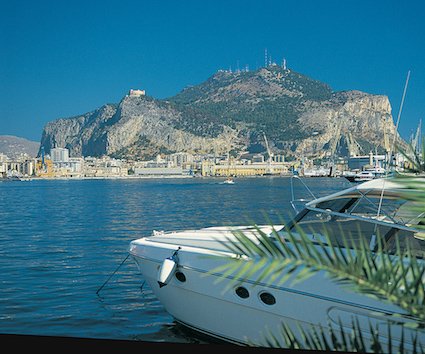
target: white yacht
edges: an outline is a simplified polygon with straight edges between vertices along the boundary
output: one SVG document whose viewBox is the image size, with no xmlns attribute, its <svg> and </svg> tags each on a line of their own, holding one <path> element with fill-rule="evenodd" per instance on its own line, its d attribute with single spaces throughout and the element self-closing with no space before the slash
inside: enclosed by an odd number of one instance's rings
<svg viewBox="0 0 425 354">
<path fill-rule="evenodd" d="M 310 330 L 310 323 L 326 327 L 329 321 L 337 327 L 339 322 L 350 331 L 353 315 L 357 317 L 368 333 L 370 323 L 378 326 L 383 337 L 387 332 L 388 314 L 401 313 L 399 308 L 363 295 L 346 291 L 320 272 L 294 285 L 289 281 L 282 284 L 271 282 L 255 284 L 255 276 L 231 286 L 230 290 L 225 290 L 231 280 L 229 275 L 223 279 L 222 272 L 209 273 L 229 260 L 221 256 L 230 254 L 224 244 L 235 237 L 234 232 L 242 232 L 254 242 L 259 242 L 255 235 L 257 229 L 252 226 L 216 227 L 175 232 L 155 232 L 151 235 L 131 242 L 128 251 L 145 279 L 167 311 L 179 322 L 193 329 L 227 341 L 243 344 L 262 340 L 262 333 L 266 333 L 267 328 L 279 338 L 279 327 L 283 321 L 296 332 L 297 323 Z M 402 186 L 387 179 L 376 179 L 307 203 L 291 222 L 284 226 L 259 226 L 258 228 L 276 242 L 276 236 L 286 240 L 289 230 L 296 224 L 313 238 L 320 238 L 325 229 L 330 233 L 334 242 L 343 245 L 341 229 L 350 234 L 354 243 L 363 236 L 372 250 L 377 251 L 376 235 L 380 235 L 388 252 L 394 252 L 397 238 L 403 248 L 408 244 L 422 257 L 425 253 L 425 237 L 421 230 L 415 228 L 417 220 L 407 207 L 410 202 L 399 201 Z M 396 344 L 401 334 L 395 328 L 392 332 L 392 343 Z M 425 332 L 420 332 L 420 341 L 425 344 Z M 411 321 L 408 316 L 401 315 L 402 321 Z M 405 333 L 405 339 L 410 340 L 411 336 Z M 384 188 L 384 199 L 380 200 Z"/>
<path fill-rule="evenodd" d="M 351 182 L 364 182 L 369 181 L 375 179 L 384 177 L 386 172 L 384 168 L 377 166 L 375 166 L 375 167 L 367 169 L 364 171 L 360 171 L 356 173 L 346 174 L 345 177 Z"/>
<path fill-rule="evenodd" d="M 331 171 L 330 170 L 328 167 L 327 169 L 321 166 L 317 168 L 308 168 L 304 169 L 304 177 L 326 177 L 330 176 Z"/>
</svg>

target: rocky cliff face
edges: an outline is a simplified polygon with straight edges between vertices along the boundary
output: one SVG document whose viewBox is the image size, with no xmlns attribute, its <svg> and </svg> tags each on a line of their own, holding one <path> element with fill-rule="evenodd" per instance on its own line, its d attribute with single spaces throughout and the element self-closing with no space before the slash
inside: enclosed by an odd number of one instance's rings
<svg viewBox="0 0 425 354">
<path fill-rule="evenodd" d="M 99 143 L 99 137 L 102 133 L 106 123 L 110 121 L 116 112 L 116 105 L 106 104 L 92 112 L 80 116 L 62 119 L 57 119 L 47 124 L 43 130 L 41 142 L 41 147 L 44 147 L 46 153 L 50 153 L 51 148 L 59 147 L 69 149 L 71 156 L 85 156 L 105 153 L 106 150 Z"/>
<path fill-rule="evenodd" d="M 362 153 L 366 154 L 370 151 L 365 151 L 366 147 L 362 147 L 362 143 L 368 142 L 370 146 L 378 147 L 382 150 L 385 146 L 385 140 L 392 142 L 394 135 L 398 136 L 391 113 L 391 106 L 387 96 L 367 94 L 359 91 L 337 92 L 330 101 L 325 102 L 319 107 L 313 108 L 302 113 L 297 122 L 305 129 L 311 128 L 317 133 L 297 144 L 295 149 L 296 153 L 302 153 L 313 156 L 315 152 L 327 150 L 330 154 L 330 149 L 336 149 L 340 143 L 344 143 L 351 154 L 357 154 Z"/>
<path fill-rule="evenodd" d="M 159 104 L 157 101 L 148 99 L 144 96 L 134 97 L 127 95 L 120 104 L 115 115 L 116 122 L 107 128 L 105 149 L 107 154 L 120 149 L 126 146 L 131 142 L 135 141 L 139 136 L 145 136 L 151 140 L 165 146 L 170 150 L 179 151 L 199 151 L 208 152 L 217 146 L 221 149 L 225 149 L 227 143 L 236 139 L 237 132 L 231 128 L 220 125 L 221 131 L 216 137 L 209 136 L 207 132 L 201 135 L 197 135 L 175 127 L 183 118 L 182 113 L 171 106 L 166 104 Z"/>
<path fill-rule="evenodd" d="M 114 153 L 132 145 L 132 152 L 139 145 L 134 143 L 143 136 L 143 144 L 150 140 L 157 150 L 162 146 L 168 151 L 216 152 L 249 150 L 251 144 L 264 144 L 263 131 L 267 134 L 272 151 L 276 153 L 323 157 L 333 154 L 364 153 L 377 149 L 383 152 L 386 140 L 391 142 L 396 132 L 391 113 L 391 106 L 386 96 L 368 94 L 358 91 L 333 92 L 329 86 L 298 73 L 278 67 L 269 67 L 246 73 L 232 73 L 220 71 L 203 83 L 188 87 L 177 95 L 166 100 L 156 100 L 134 90 L 124 97 L 119 104 L 106 104 L 92 112 L 76 117 L 54 120 L 44 127 L 41 144 L 47 153 L 54 147 L 67 147 L 72 156 L 95 156 Z"/>
<path fill-rule="evenodd" d="M 47 153 L 54 147 L 64 147 L 70 149 L 70 156 L 97 156 L 112 153 L 130 145 L 142 136 L 173 151 L 187 151 L 208 152 L 212 150 L 225 151 L 231 143 L 237 141 L 237 131 L 226 126 L 217 123 L 220 133 L 213 137 L 206 134 L 194 134 L 175 127 L 182 119 L 182 113 L 171 106 L 157 101 L 143 95 L 135 96 L 129 94 L 125 96 L 119 105 L 106 104 L 94 111 L 81 116 L 64 119 L 57 119 L 47 124 L 43 131 L 41 143 Z"/>
</svg>

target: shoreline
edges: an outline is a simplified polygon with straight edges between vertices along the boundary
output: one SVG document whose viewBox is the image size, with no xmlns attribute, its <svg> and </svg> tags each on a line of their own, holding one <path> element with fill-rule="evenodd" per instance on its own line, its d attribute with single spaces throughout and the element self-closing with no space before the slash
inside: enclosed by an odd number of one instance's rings
<svg viewBox="0 0 425 354">
<path fill-rule="evenodd" d="M 108 179 L 112 180 L 117 179 L 124 179 L 128 180 L 135 179 L 179 179 L 206 178 L 221 179 L 230 178 L 227 176 L 203 176 L 181 175 L 142 175 L 140 176 L 104 176 L 82 177 L 33 177 L 11 178 L 0 178 L 0 182 L 13 182 L 17 181 L 19 182 L 39 180 L 95 180 Z M 285 175 L 270 175 L 240 176 L 230 177 L 235 179 L 248 178 L 253 178 L 276 177 L 281 177 L 285 178 L 293 176 L 293 174 L 289 174 Z"/>
</svg>

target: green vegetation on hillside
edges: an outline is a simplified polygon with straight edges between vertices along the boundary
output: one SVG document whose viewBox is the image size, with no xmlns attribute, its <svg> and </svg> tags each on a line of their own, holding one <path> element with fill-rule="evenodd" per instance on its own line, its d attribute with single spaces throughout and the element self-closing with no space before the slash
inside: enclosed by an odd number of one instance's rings
<svg viewBox="0 0 425 354">
<path fill-rule="evenodd" d="M 188 132 L 196 136 L 201 136 L 205 137 L 216 138 L 223 130 L 223 126 L 216 116 L 205 110 L 199 108 L 181 104 L 173 104 L 173 108 L 179 111 L 181 114 L 178 118 L 174 120 L 173 128 Z"/>
<path fill-rule="evenodd" d="M 237 122 L 245 123 L 255 130 L 265 132 L 269 138 L 281 140 L 298 140 L 310 136 L 310 131 L 302 130 L 297 121 L 299 114 L 304 111 L 310 102 L 319 102 L 330 99 L 332 95 L 332 90 L 327 84 L 317 81 L 306 76 L 278 66 L 270 66 L 268 67 L 245 73 L 232 73 L 220 71 L 199 85 L 187 87 L 183 91 L 167 100 L 175 103 L 179 110 L 183 108 L 183 116 L 188 120 L 183 123 L 186 129 L 191 126 L 195 127 L 199 120 L 191 119 L 199 116 L 210 121 L 220 122 L 236 129 Z M 188 115 L 191 111 L 188 107 L 195 109 L 196 114 Z"/>
</svg>

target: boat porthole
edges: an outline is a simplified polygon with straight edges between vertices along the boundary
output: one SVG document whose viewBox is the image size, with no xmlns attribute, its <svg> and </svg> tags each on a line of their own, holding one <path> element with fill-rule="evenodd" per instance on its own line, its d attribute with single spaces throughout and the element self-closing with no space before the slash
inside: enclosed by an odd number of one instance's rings
<svg viewBox="0 0 425 354">
<path fill-rule="evenodd" d="M 182 282 L 182 283 L 186 281 L 186 276 L 181 272 L 179 271 L 175 273 L 175 275 L 178 281 Z"/>
<path fill-rule="evenodd" d="M 249 296 L 249 291 L 244 287 L 237 287 L 235 290 L 236 295 L 241 298 L 243 299 L 247 299 Z"/>
<path fill-rule="evenodd" d="M 271 294 L 267 292 L 261 292 L 259 296 L 260 300 L 265 304 L 270 306 L 275 304 L 276 302 L 276 301 L 275 297 Z"/>
</svg>

